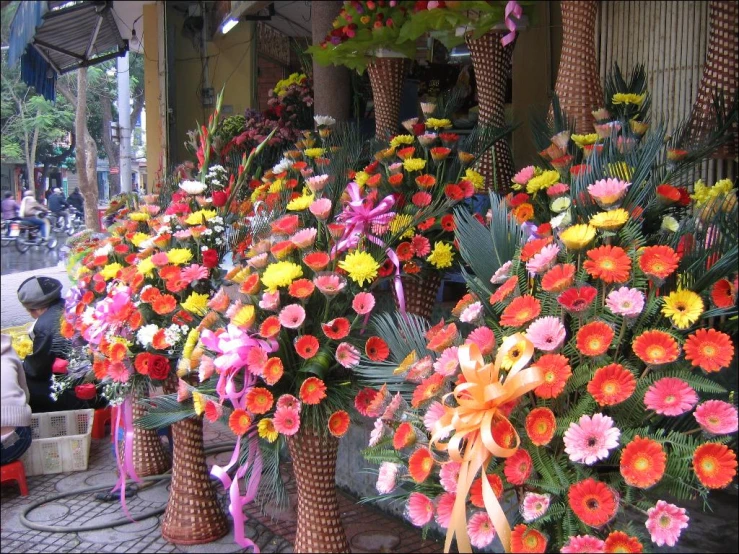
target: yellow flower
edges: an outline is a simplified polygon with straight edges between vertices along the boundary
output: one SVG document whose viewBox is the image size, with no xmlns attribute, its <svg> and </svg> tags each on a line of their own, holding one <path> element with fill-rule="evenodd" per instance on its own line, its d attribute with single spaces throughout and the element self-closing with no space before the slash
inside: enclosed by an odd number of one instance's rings
<svg viewBox="0 0 739 554">
<path fill-rule="evenodd" d="M 338 264 L 340 268 L 346 271 L 351 279 L 361 286 L 363 285 L 365 281 L 372 282 L 377 276 L 380 266 L 374 258 L 369 253 L 365 252 L 354 251 L 346 256 L 347 257 Z"/>
<path fill-rule="evenodd" d="M 321 156 L 325 153 L 325 149 L 323 148 L 309 148 L 305 150 L 304 151 L 305 156 L 306 156 L 310 158 L 316 158 Z"/>
<path fill-rule="evenodd" d="M 453 244 L 440 241 L 434 244 L 434 249 L 430 255 L 425 259 L 437 269 L 441 269 L 451 267 L 453 259 Z"/>
<path fill-rule="evenodd" d="M 303 195 L 299 197 L 292 200 L 287 204 L 286 209 L 290 211 L 299 211 L 307 209 L 314 201 L 314 194 L 307 188 L 303 190 Z"/>
<path fill-rule="evenodd" d="M 733 182 L 729 179 L 723 179 L 718 181 L 712 187 L 708 187 L 702 179 L 699 179 L 694 185 L 694 193 L 690 197 L 695 201 L 697 206 L 700 206 L 729 193 L 733 188 Z"/>
<path fill-rule="evenodd" d="M 363 171 L 362 171 L 355 173 L 354 181 L 361 187 L 363 187 L 366 183 L 370 177 L 370 175 Z"/>
<path fill-rule="evenodd" d="M 186 310 L 194 314 L 203 315 L 207 312 L 207 303 L 209 299 L 209 295 L 192 292 L 188 297 L 185 302 L 181 303 L 181 306 Z"/>
<path fill-rule="evenodd" d="M 679 329 L 686 329 L 699 319 L 704 310 L 704 306 L 703 301 L 697 293 L 688 290 L 679 289 L 670 293 L 664 300 L 664 305 L 662 309 L 662 314 L 671 319 L 673 325 Z"/>
<path fill-rule="evenodd" d="M 282 191 L 284 187 L 283 186 L 283 182 L 281 179 L 277 179 L 269 185 L 268 192 L 271 194 L 278 193 Z"/>
<path fill-rule="evenodd" d="M 196 391 L 193 391 L 192 394 L 194 408 L 196 415 L 200 416 L 204 411 L 206 400 L 202 394 Z"/>
<path fill-rule="evenodd" d="M 526 185 L 527 192 L 532 195 L 539 191 L 547 188 L 556 183 L 560 180 L 560 175 L 558 171 L 554 170 L 547 170 L 530 179 Z"/>
<path fill-rule="evenodd" d="M 506 354 L 503 358 L 501 365 L 502 369 L 510 369 L 523 355 L 527 348 L 528 339 L 522 337 Z M 503 337 L 504 341 L 507 337 Z"/>
<path fill-rule="evenodd" d="M 397 135 L 391 140 L 390 145 L 394 149 L 401 145 L 410 145 L 414 143 L 415 137 L 411 135 L 408 134 L 404 135 Z"/>
<path fill-rule="evenodd" d="M 676 232 L 679 228 L 679 223 L 674 217 L 670 216 L 665 216 L 662 221 L 660 229 L 665 231 L 672 232 Z"/>
<path fill-rule="evenodd" d="M 555 199 L 551 202 L 550 207 L 552 211 L 556 213 L 560 213 L 568 209 L 571 205 L 571 201 L 569 197 L 564 196 Z"/>
<path fill-rule="evenodd" d="M 447 128 L 452 127 L 452 122 L 448 119 L 428 118 L 425 122 L 426 127 L 434 129 Z"/>
<path fill-rule="evenodd" d="M 270 443 L 274 442 L 278 437 L 278 433 L 274 426 L 272 418 L 262 418 L 257 425 L 258 434 L 260 438 L 266 439 Z"/>
<path fill-rule="evenodd" d="M 427 163 L 425 159 L 417 158 L 409 158 L 403 161 L 403 166 L 406 171 L 410 172 L 415 171 L 419 171 L 424 169 Z"/>
<path fill-rule="evenodd" d="M 199 210 L 188 215 L 185 221 L 188 225 L 198 225 L 205 224 L 209 220 L 217 216 L 217 212 L 214 210 Z"/>
<path fill-rule="evenodd" d="M 598 139 L 598 133 L 591 133 L 589 134 L 575 134 L 571 135 L 571 139 L 578 147 L 582 148 L 583 146 L 595 144 Z"/>
<path fill-rule="evenodd" d="M 193 257 L 192 253 L 189 249 L 183 248 L 176 248 L 168 251 L 167 254 L 169 262 L 175 265 L 181 265 L 190 261 Z"/>
<path fill-rule="evenodd" d="M 138 263 L 137 268 L 138 273 L 146 276 L 150 276 L 155 268 L 154 264 L 151 260 L 151 255 Z"/>
<path fill-rule="evenodd" d="M 484 187 L 484 178 L 481 174 L 474 170 L 469 168 L 465 171 L 464 180 L 470 181 L 474 186 L 475 190 L 482 190 Z"/>
<path fill-rule="evenodd" d="M 113 278 L 117 275 L 118 271 L 124 267 L 119 263 L 116 262 L 111 264 L 106 265 L 100 272 L 101 276 L 107 281 Z"/>
<path fill-rule="evenodd" d="M 590 225 L 599 229 L 604 229 L 610 231 L 615 231 L 621 228 L 629 219 L 629 215 L 627 211 L 621 208 L 609 211 L 601 212 L 590 218 Z"/>
<path fill-rule="evenodd" d="M 231 323 L 239 327 L 247 328 L 251 327 L 255 320 L 255 309 L 253 305 L 244 305 L 231 319 Z"/>
<path fill-rule="evenodd" d="M 402 230 L 404 230 L 400 238 L 412 237 L 416 233 L 412 224 L 413 220 L 413 216 L 406 214 L 398 214 L 391 222 L 389 226 L 390 231 L 394 234 L 398 233 Z"/>
<path fill-rule="evenodd" d="M 137 247 L 143 242 L 149 238 L 150 238 L 148 234 L 140 232 L 138 232 L 133 235 L 131 239 L 131 243 L 136 247 Z"/>
<path fill-rule="evenodd" d="M 633 104 L 639 106 L 642 104 L 646 97 L 646 94 L 639 95 L 632 93 L 615 93 L 612 98 L 612 104 Z"/>
<path fill-rule="evenodd" d="M 13 338 L 12 342 L 12 346 L 16 353 L 20 359 L 24 359 L 28 355 L 32 353 L 33 349 L 33 343 L 30 338 L 26 335 L 21 335 Z"/>
<path fill-rule="evenodd" d="M 189 359 L 192 355 L 194 349 L 200 335 L 200 331 L 196 328 L 192 328 L 189 332 L 186 341 L 184 345 L 182 354 L 181 359 L 185 360 L 189 363 Z"/>
<path fill-rule="evenodd" d="M 301 266 L 294 263 L 285 261 L 286 262 L 276 262 L 268 265 L 262 275 L 261 280 L 269 292 L 274 292 L 280 287 L 284 287 L 288 286 L 295 280 L 303 276 L 303 272 Z"/>
<path fill-rule="evenodd" d="M 625 162 L 621 161 L 620 162 L 608 164 L 607 167 L 608 173 L 610 177 L 618 178 L 626 181 L 630 181 L 633 174 L 633 168 L 629 167 Z"/>
<path fill-rule="evenodd" d="M 558 236 L 568 249 L 577 250 L 581 249 L 588 245 L 594 238 L 597 230 L 589 224 L 576 224 L 566 229 Z"/>
<path fill-rule="evenodd" d="M 138 212 L 133 212 L 128 215 L 130 220 L 140 222 L 144 221 L 148 221 L 150 219 L 150 215 L 148 213 Z"/>
</svg>

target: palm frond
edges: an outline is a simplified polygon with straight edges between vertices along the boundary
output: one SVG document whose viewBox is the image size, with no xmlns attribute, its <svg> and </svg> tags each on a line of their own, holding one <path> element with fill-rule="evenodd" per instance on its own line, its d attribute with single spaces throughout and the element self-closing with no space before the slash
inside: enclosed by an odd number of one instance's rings
<svg viewBox="0 0 739 554">
<path fill-rule="evenodd" d="M 136 426 L 145 429 L 159 429 L 164 428 L 195 415 L 193 403 L 191 399 L 181 402 L 177 400 L 176 394 L 163 395 L 146 399 L 139 401 L 148 408 L 148 413 L 134 422 Z"/>
</svg>

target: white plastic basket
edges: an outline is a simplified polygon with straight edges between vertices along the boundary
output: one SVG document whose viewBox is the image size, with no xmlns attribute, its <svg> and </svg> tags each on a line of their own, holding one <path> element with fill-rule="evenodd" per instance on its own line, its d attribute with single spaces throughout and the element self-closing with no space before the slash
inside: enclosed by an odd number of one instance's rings
<svg viewBox="0 0 739 554">
<path fill-rule="evenodd" d="M 30 447 L 21 458 L 27 476 L 87 470 L 91 441 L 91 434 L 94 417 L 94 409 L 77 410 L 32 414 L 31 426 L 32 432 L 32 442 Z"/>
</svg>

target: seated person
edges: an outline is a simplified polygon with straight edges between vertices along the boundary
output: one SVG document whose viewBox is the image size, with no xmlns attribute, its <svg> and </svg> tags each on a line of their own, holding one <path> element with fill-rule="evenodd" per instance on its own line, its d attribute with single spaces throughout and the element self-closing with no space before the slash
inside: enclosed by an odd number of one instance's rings
<svg viewBox="0 0 739 554">
<path fill-rule="evenodd" d="M 83 220 L 84 220 L 84 199 L 80 192 L 79 187 L 75 187 L 73 191 L 67 198 L 67 203 L 74 208 L 80 213 Z"/>
<path fill-rule="evenodd" d="M 65 304 L 61 296 L 62 284 L 58 280 L 47 277 L 31 277 L 22 283 L 17 292 L 19 301 L 36 321 L 32 329 L 33 351 L 23 360 L 23 364 L 30 396 L 29 403 L 33 412 L 50 412 L 79 409 L 83 406 L 74 394 L 73 389 L 64 391 L 55 402 L 51 397 L 52 367 L 56 358 L 66 359 L 66 353 L 72 344 L 60 334 L 60 326 Z"/>
<path fill-rule="evenodd" d="M 71 227 L 71 212 L 67 209 L 69 206 L 59 187 L 53 189 L 53 193 L 48 197 L 48 204 L 50 211 L 56 215 L 57 217 L 64 218 L 66 228 Z"/>
<path fill-rule="evenodd" d="M 31 427 L 31 409 L 28 403 L 30 396 L 27 386 L 23 365 L 12 347 L 12 341 L 9 335 L 2 334 L 0 346 L 0 392 L 1 396 L 0 413 L 0 465 L 5 465 L 19 459 L 31 445 L 32 436 Z"/>
<path fill-rule="evenodd" d="M 48 209 L 35 200 L 33 190 L 28 190 L 24 192 L 20 207 L 20 215 L 23 220 L 40 228 L 42 232 L 42 236 L 44 240 L 48 240 L 50 231 L 50 224 L 47 219 L 42 219 L 49 213 Z"/>
<path fill-rule="evenodd" d="M 2 220 L 9 220 L 17 218 L 20 206 L 15 200 L 11 192 L 9 191 L 4 192 L 4 197 L 2 201 Z"/>
</svg>

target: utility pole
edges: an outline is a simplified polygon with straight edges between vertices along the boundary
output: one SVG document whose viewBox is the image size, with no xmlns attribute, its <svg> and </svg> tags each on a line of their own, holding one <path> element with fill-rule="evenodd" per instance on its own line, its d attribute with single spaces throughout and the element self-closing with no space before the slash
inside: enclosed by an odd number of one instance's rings
<svg viewBox="0 0 739 554">
<path fill-rule="evenodd" d="M 120 153 L 119 169 L 120 173 L 120 188 L 122 193 L 130 192 L 132 188 L 131 147 L 130 77 L 129 64 L 129 55 L 127 51 L 125 55 L 117 58 L 118 111 L 119 119 L 119 131 Z"/>
</svg>

